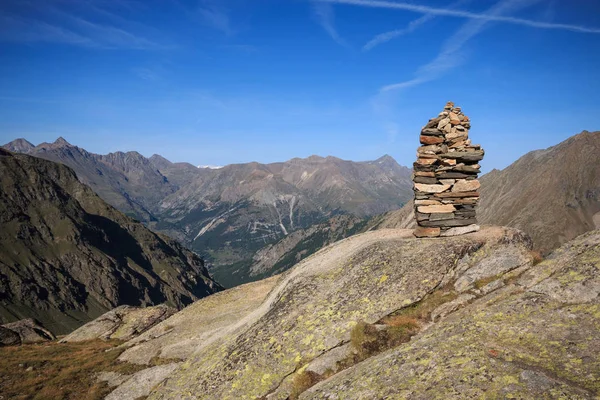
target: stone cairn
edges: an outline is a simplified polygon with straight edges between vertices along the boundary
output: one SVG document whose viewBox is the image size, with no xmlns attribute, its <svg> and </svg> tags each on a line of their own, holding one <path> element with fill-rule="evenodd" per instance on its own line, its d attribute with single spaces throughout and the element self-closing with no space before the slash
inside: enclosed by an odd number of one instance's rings
<svg viewBox="0 0 600 400">
<path fill-rule="evenodd" d="M 468 135 L 471 126 L 470 119 L 463 114 L 460 107 L 455 107 L 453 102 L 448 102 L 437 118 L 431 119 L 421 131 L 420 140 L 422 146 L 418 148 L 413 177 L 415 197 L 414 203 L 416 220 L 418 226 L 414 232 L 415 237 L 428 237 L 453 236 L 478 231 L 475 208 L 479 198 L 478 190 L 480 186 L 477 176 L 480 172 L 478 161 L 483 160 L 484 152 L 480 145 L 471 144 Z"/>
</svg>

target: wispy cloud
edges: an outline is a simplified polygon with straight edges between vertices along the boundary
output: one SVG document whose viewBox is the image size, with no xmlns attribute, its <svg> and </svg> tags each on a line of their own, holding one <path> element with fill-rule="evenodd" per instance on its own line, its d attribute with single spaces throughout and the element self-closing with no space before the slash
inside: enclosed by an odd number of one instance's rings
<svg viewBox="0 0 600 400">
<path fill-rule="evenodd" d="M 0 41 L 11 42 L 37 42 L 58 43 L 78 46 L 110 49 L 121 48 L 146 50 L 153 49 L 162 49 L 170 47 L 163 45 L 129 29 L 129 27 L 123 25 L 119 26 L 104 22 L 99 22 L 106 13 L 96 6 L 88 8 L 92 14 L 85 16 L 76 14 L 66 8 L 64 2 L 50 1 L 33 8 L 31 3 L 23 2 L 5 12 L 0 13 Z"/>
<path fill-rule="evenodd" d="M 455 10 L 448 8 L 443 8 L 433 7 L 402 2 L 394 2 L 383 0 L 317 0 L 326 3 L 344 4 L 375 8 L 394 9 L 410 11 L 422 14 L 429 14 L 452 17 L 472 19 L 473 20 L 494 21 L 545 29 L 565 30 L 584 33 L 589 33 L 600 34 L 600 28 L 590 27 L 579 25 L 556 23 L 499 15 L 495 15 L 488 13 L 479 13 L 461 10 Z"/>
<path fill-rule="evenodd" d="M 235 30 L 233 29 L 229 15 L 223 7 L 212 1 L 204 1 L 201 6 L 199 6 L 197 11 L 203 23 L 207 26 L 222 32 L 227 35 L 231 35 L 235 33 Z"/>
<path fill-rule="evenodd" d="M 461 48 L 470 40 L 482 32 L 493 19 L 480 19 L 466 23 L 444 43 L 440 52 L 434 60 L 420 67 L 417 71 L 414 78 L 403 82 L 384 86 L 381 91 L 386 91 L 402 89 L 414 86 L 437 79 L 446 72 L 462 64 L 464 60 L 460 53 Z M 514 12 L 532 5 L 542 0 L 502 0 L 487 11 L 486 16 L 495 17 Z"/>
<path fill-rule="evenodd" d="M 160 74 L 156 69 L 150 68 L 135 68 L 131 71 L 136 75 L 140 78 L 140 79 L 148 81 L 156 81 L 160 79 Z"/>
<path fill-rule="evenodd" d="M 349 47 L 349 45 L 338 33 L 334 23 L 335 17 L 333 8 L 331 4 L 320 2 L 315 2 L 313 5 L 313 10 L 315 17 L 317 21 L 327 33 L 335 42 L 344 47 Z"/>
<path fill-rule="evenodd" d="M 398 29 L 390 31 L 377 35 L 371 40 L 363 46 L 363 51 L 368 51 L 379 45 L 401 36 L 412 33 L 420 27 L 430 21 L 436 18 L 436 14 L 428 13 L 410 22 L 406 28 Z M 472 1 L 473 0 L 459 0 L 448 7 L 451 9 L 464 5 Z"/>
</svg>

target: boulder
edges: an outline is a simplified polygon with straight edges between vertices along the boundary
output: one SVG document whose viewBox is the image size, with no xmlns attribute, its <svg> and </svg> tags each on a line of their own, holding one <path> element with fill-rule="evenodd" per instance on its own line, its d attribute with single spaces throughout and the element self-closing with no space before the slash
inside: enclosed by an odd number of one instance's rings
<svg viewBox="0 0 600 400">
<path fill-rule="evenodd" d="M 53 334 L 36 321 L 30 318 L 2 325 L 3 328 L 8 329 L 16 333 L 20 339 L 20 344 L 28 344 L 44 342 L 55 340 L 56 338 Z"/>
</svg>

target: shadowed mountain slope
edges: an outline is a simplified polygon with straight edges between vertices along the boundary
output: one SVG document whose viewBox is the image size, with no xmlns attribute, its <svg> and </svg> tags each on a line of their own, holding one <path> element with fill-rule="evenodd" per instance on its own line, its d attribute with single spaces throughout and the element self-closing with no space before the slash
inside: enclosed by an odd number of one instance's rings
<svg viewBox="0 0 600 400">
<path fill-rule="evenodd" d="M 221 289 L 210 277 L 201 258 L 167 237 L 156 234 L 107 204 L 78 180 L 73 170 L 63 165 L 27 155 L 16 154 L 0 149 L 0 289 L 0 320 L 4 322 L 30 317 L 36 318 L 54 333 L 64 333 L 118 305 L 125 304 L 147 306 L 165 302 L 179 308 Z"/>
</svg>

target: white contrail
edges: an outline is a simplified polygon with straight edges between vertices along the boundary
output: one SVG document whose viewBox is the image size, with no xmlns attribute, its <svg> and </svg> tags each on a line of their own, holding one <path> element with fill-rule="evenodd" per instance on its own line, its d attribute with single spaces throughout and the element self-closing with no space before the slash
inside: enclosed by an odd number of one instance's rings
<svg viewBox="0 0 600 400">
<path fill-rule="evenodd" d="M 434 80 L 449 70 L 461 64 L 463 60 L 458 54 L 463 45 L 483 31 L 485 28 L 493 19 L 478 19 L 478 20 L 466 23 L 444 43 L 440 52 L 434 60 L 418 69 L 415 78 L 404 82 L 388 85 L 381 88 L 382 92 L 393 90 L 402 89 Z M 531 5 L 542 0 L 503 0 L 488 10 L 487 15 L 494 18 L 506 13 L 513 12 Z"/>
<path fill-rule="evenodd" d="M 568 30 L 576 32 L 600 34 L 600 29 L 587 27 L 586 26 L 546 22 L 526 19 L 507 16 L 493 15 L 485 13 L 478 13 L 460 10 L 455 10 L 447 8 L 439 8 L 400 2 L 395 2 L 383 0 L 317 0 L 322 2 L 353 5 L 366 7 L 404 10 L 424 14 L 429 14 L 488 21 L 494 21 L 527 26 L 544 29 Z"/>
<path fill-rule="evenodd" d="M 368 51 L 379 45 L 387 42 L 397 37 L 411 33 L 418 29 L 418 28 L 431 20 L 436 18 L 439 15 L 428 13 L 410 22 L 406 28 L 389 31 L 376 36 L 363 46 L 363 51 Z M 448 6 L 450 10 L 463 5 L 472 1 L 473 0 L 460 0 Z"/>
<path fill-rule="evenodd" d="M 350 47 L 347 43 L 339 34 L 336 29 L 334 25 L 334 12 L 331 4 L 324 3 L 317 0 L 314 2 L 313 9 L 315 15 L 319 23 L 328 34 L 335 42 L 344 47 Z"/>
</svg>

